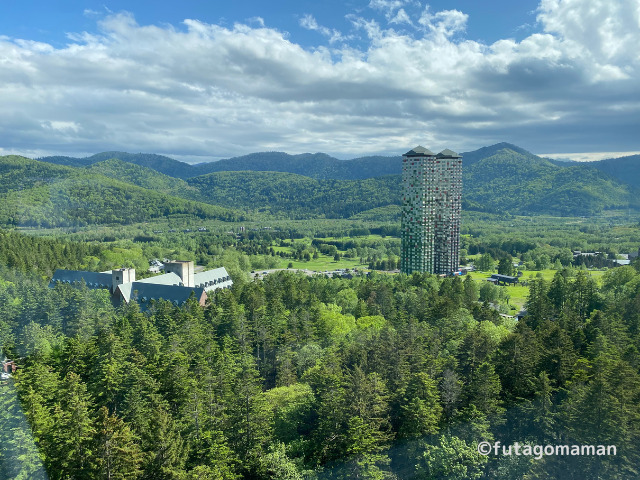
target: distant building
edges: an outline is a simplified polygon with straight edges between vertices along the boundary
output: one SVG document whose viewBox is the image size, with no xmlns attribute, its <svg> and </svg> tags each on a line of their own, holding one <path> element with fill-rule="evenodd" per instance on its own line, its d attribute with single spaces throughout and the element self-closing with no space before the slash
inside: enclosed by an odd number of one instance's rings
<svg viewBox="0 0 640 480">
<path fill-rule="evenodd" d="M 493 275 L 485 280 L 496 284 L 501 285 L 516 284 L 519 282 L 518 277 L 509 276 L 505 275 L 497 274 L 491 274 Z"/>
<path fill-rule="evenodd" d="M 5 358 L 1 363 L 0 374 L 0 380 L 4 384 L 12 375 L 16 370 L 18 366 L 14 361 Z"/>
<path fill-rule="evenodd" d="M 6 359 L 2 361 L 2 365 L 1 371 L 6 374 L 11 374 L 16 372 L 17 366 L 15 362 L 12 360 Z"/>
<path fill-rule="evenodd" d="M 135 274 L 135 269 L 123 268 L 105 272 L 76 271 L 59 269 L 55 272 L 49 285 L 53 287 L 58 283 L 80 285 L 83 281 L 89 289 L 109 289 L 115 301 L 128 303 L 133 300 L 137 301 L 144 310 L 152 301 L 163 299 L 178 305 L 183 304 L 193 293 L 200 304 L 204 306 L 207 298 L 207 292 L 232 286 L 233 282 L 224 267 L 198 273 L 194 273 L 194 263 L 190 261 L 166 261 L 164 265 L 164 274 L 136 281 Z"/>
<path fill-rule="evenodd" d="M 419 145 L 403 155 L 402 179 L 401 236 L 401 272 L 409 274 L 416 272 L 426 272 L 438 274 L 448 274 L 458 270 L 459 258 L 462 179 L 462 163 L 461 156 L 448 149 L 436 154 Z"/>
</svg>

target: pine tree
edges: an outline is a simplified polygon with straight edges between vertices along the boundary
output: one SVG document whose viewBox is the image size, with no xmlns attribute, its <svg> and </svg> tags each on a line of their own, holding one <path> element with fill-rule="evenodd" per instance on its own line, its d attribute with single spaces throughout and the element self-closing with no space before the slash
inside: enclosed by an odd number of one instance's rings
<svg viewBox="0 0 640 480">
<path fill-rule="evenodd" d="M 0 383 L 0 478 L 5 479 L 28 480 L 43 480 L 47 478 L 42 464 L 41 457 L 24 414 L 23 413 L 12 381 L 8 383 Z M 41 419 L 40 424 L 44 423 Z"/>
<path fill-rule="evenodd" d="M 436 382 L 423 372 L 419 372 L 412 375 L 405 393 L 405 401 L 401 408 L 401 415 L 399 432 L 399 436 L 405 438 L 412 438 L 421 437 L 434 434 L 438 431 L 442 413 Z"/>
<path fill-rule="evenodd" d="M 469 310 L 473 304 L 478 301 L 479 297 L 479 291 L 476 282 L 472 278 L 468 274 L 463 282 L 464 296 L 464 304 Z"/>
<path fill-rule="evenodd" d="M 56 473 L 59 478 L 89 478 L 94 467 L 94 457 L 91 444 L 95 434 L 95 429 L 91 414 L 94 410 L 94 405 L 85 385 L 76 373 L 68 373 L 62 383 L 60 400 L 53 413 L 53 424 L 51 449 L 47 456 L 49 465 L 48 470 Z"/>
<path fill-rule="evenodd" d="M 96 434 L 94 442 L 95 467 L 91 478 L 111 480 L 123 480 L 136 478 L 141 473 L 142 455 L 138 440 L 124 421 L 116 416 L 110 415 L 108 409 L 104 406 L 99 409 L 96 425 Z"/>
<path fill-rule="evenodd" d="M 501 390 L 501 386 L 499 378 L 495 371 L 494 366 L 488 362 L 483 362 L 472 374 L 470 383 L 466 390 L 466 397 L 468 405 L 473 405 L 482 413 L 486 415 L 491 415 L 503 412 L 499 396 Z"/>
<path fill-rule="evenodd" d="M 541 279 L 532 279 L 529 284 L 529 295 L 525 307 L 527 311 L 526 322 L 534 329 L 545 320 L 549 318 L 550 314 L 550 307 L 547 294 L 548 292 L 548 285 L 546 281 L 540 278 Z"/>
<path fill-rule="evenodd" d="M 556 439 L 557 433 L 557 424 L 555 408 L 553 404 L 553 391 L 550 380 L 546 372 L 541 372 L 535 381 L 535 391 L 533 401 L 525 408 L 525 412 L 531 420 L 531 432 L 536 441 L 542 444 L 551 444 Z"/>
<path fill-rule="evenodd" d="M 495 363 L 497 373 L 499 374 L 506 398 L 510 402 L 518 402 L 529 397 L 533 394 L 536 376 L 540 359 L 542 347 L 538 338 L 525 322 L 519 322 L 516 326 L 515 331 L 500 343 Z"/>
<path fill-rule="evenodd" d="M 145 459 L 141 467 L 143 471 L 142 478 L 150 480 L 173 480 L 181 478 L 183 471 L 187 453 L 186 445 L 172 418 L 164 407 L 160 406 L 148 414 L 153 416 L 148 430 L 143 433 L 142 443 L 145 451 Z"/>
</svg>

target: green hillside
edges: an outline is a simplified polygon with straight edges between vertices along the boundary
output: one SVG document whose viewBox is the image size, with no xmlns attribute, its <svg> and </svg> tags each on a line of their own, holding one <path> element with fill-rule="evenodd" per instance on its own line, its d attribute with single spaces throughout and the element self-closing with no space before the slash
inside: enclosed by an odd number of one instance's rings
<svg viewBox="0 0 640 480">
<path fill-rule="evenodd" d="M 242 218 L 242 214 L 230 209 L 192 201 L 140 187 L 82 169 L 54 165 L 19 157 L 0 157 L 0 224 L 20 226 L 40 226 L 44 227 L 77 226 L 100 224 L 126 224 L 146 221 L 176 215 L 190 215 L 205 219 L 238 220 Z"/>
<path fill-rule="evenodd" d="M 80 174 L 77 170 L 69 167 L 50 164 L 32 160 L 21 156 L 12 155 L 0 157 L 0 194 L 15 191 L 20 191 L 36 187 L 43 186 L 68 178 L 74 177 Z"/>
<path fill-rule="evenodd" d="M 65 156 L 51 156 L 39 158 L 39 161 L 61 165 L 77 167 L 83 167 L 90 166 L 96 163 L 115 158 L 127 163 L 134 164 L 152 169 L 158 172 L 177 178 L 181 178 L 190 169 L 191 165 L 173 159 L 162 155 L 140 153 L 134 154 L 123 152 L 109 151 L 111 152 L 103 152 L 84 158 L 77 158 Z"/>
<path fill-rule="evenodd" d="M 93 164 L 85 169 L 87 172 L 99 174 L 118 180 L 136 185 L 147 189 L 191 199 L 198 199 L 198 191 L 194 188 L 188 185 L 184 180 L 163 174 L 153 169 L 124 161 L 116 158 L 110 158 Z"/>
<path fill-rule="evenodd" d="M 191 165 L 158 155 L 105 152 L 83 160 L 85 174 L 99 174 L 153 191 L 220 206 L 301 219 L 310 217 L 347 218 L 354 216 L 373 218 L 380 212 L 378 208 L 400 204 L 400 157 L 366 157 L 350 160 L 339 160 L 324 154 L 289 155 L 281 152 L 258 153 L 210 163 Z M 578 215 L 591 216 L 610 209 L 640 208 L 633 174 L 638 169 L 632 157 L 623 160 L 619 169 L 613 160 L 588 164 L 551 162 L 507 142 L 463 153 L 463 209 L 520 214 Z M 41 166 L 32 171 L 24 165 L 25 177 L 20 179 L 15 165 L 7 167 L 0 189 L 26 189 L 45 185 L 52 180 L 78 176 L 77 169 L 38 162 Z M 20 166 L 26 159 L 12 160 Z"/>
<path fill-rule="evenodd" d="M 505 148 L 486 158 L 480 160 L 463 170 L 464 193 L 463 195 L 465 208 L 496 212 L 507 212 L 521 214 L 584 215 L 598 214 L 607 209 L 638 207 L 637 197 L 630 186 L 625 185 L 592 167 L 582 164 L 563 167 L 532 155 L 528 155 Z"/>
<path fill-rule="evenodd" d="M 281 152 L 261 152 L 224 160 L 196 165 L 189 170 L 189 175 L 193 176 L 216 172 L 229 171 L 269 171 L 293 173 L 317 179 L 353 180 L 370 178 L 401 173 L 401 157 L 389 157 L 377 156 L 365 157 L 349 160 L 339 160 L 323 153 L 292 155 Z"/>
<path fill-rule="evenodd" d="M 531 160 L 540 160 L 540 158 L 528 151 L 512 144 L 504 142 L 500 143 L 478 149 L 474 151 L 461 153 L 463 162 L 463 167 L 466 168 L 482 160 L 493 156 L 504 150 L 509 150 L 514 152 L 519 155 L 520 158 Z"/>
<path fill-rule="evenodd" d="M 125 162 L 132 163 L 155 170 L 166 175 L 177 178 L 181 178 L 185 171 L 185 166 L 187 168 L 191 165 L 162 155 L 141 153 L 133 154 L 122 152 L 103 152 L 87 158 L 89 163 L 96 163 L 111 159 L 116 158 Z"/>
<path fill-rule="evenodd" d="M 640 155 L 634 155 L 630 156 L 593 162 L 589 163 L 589 165 L 615 178 L 636 188 L 640 188 Z"/>
<path fill-rule="evenodd" d="M 346 218 L 366 210 L 399 202 L 400 192 L 399 176 L 391 176 L 361 180 L 318 180 L 296 174 L 275 172 L 218 172 L 197 177 L 187 180 L 190 185 L 199 189 L 203 200 L 213 204 L 256 211 L 276 213 L 292 218 L 305 218 L 309 216 L 332 218 Z"/>
</svg>

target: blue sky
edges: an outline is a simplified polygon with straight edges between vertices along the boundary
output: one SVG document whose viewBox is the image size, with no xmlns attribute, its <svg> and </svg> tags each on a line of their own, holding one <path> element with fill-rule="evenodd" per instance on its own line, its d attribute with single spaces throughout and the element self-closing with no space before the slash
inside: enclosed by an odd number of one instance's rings
<svg viewBox="0 0 640 480">
<path fill-rule="evenodd" d="M 95 19 L 107 14 L 127 11 L 133 13 L 139 24 L 171 24 L 178 27 L 185 18 L 195 19 L 214 24 L 231 26 L 236 22 L 249 23 L 258 16 L 270 27 L 289 32 L 295 38 L 295 42 L 310 48 L 316 46 L 320 40 L 319 35 L 300 26 L 300 20 L 311 14 L 318 23 L 342 31 L 351 31 L 353 27 L 347 17 L 351 15 L 364 14 L 383 23 L 385 10 L 381 6 L 392 2 L 379 2 L 380 8 L 365 1 L 315 0 L 289 1 L 239 0 L 226 2 L 214 1 L 151 2 L 145 1 L 46 2 L 42 1 L 20 2 L 3 0 L 1 4 L 2 17 L 0 23 L 3 34 L 12 37 L 42 41 L 61 46 L 67 43 L 66 32 L 97 31 Z M 427 3 L 432 11 L 459 10 L 469 15 L 465 36 L 470 39 L 491 42 L 507 37 L 522 38 L 536 29 L 536 10 L 539 2 L 530 0 L 481 2 L 477 0 L 441 1 Z M 421 12 L 427 4 L 402 2 L 404 10 L 410 13 Z"/>
<path fill-rule="evenodd" d="M 107 150 L 160 153 L 188 161 L 205 161 L 269 149 L 294 153 L 322 151 L 343 158 L 374 154 L 398 154 L 415 145 L 466 151 L 506 140 L 535 152 L 584 159 L 640 151 L 640 0 L 443 1 L 423 2 L 411 0 L 243 1 L 123 2 L 63 1 L 59 2 L 0 0 L 0 154 L 15 153 L 33 157 L 52 154 L 81 156 Z"/>
</svg>

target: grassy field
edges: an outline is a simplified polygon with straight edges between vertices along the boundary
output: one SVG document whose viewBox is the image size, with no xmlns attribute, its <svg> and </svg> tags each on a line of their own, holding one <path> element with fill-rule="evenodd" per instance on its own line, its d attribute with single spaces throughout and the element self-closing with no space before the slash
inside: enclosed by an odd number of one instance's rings
<svg viewBox="0 0 640 480">
<path fill-rule="evenodd" d="M 307 261 L 302 261 L 286 258 L 281 260 L 277 268 L 287 268 L 288 264 L 292 262 L 293 268 L 306 269 L 320 271 L 342 269 L 351 269 L 355 268 L 364 269 L 369 266 L 365 264 L 361 264 L 359 258 L 342 258 L 336 262 L 333 257 L 320 254 L 318 258 Z"/>
<path fill-rule="evenodd" d="M 516 285 L 505 287 L 509 295 L 509 304 L 516 306 L 517 310 L 521 309 L 527 299 L 529 292 L 529 288 L 520 284 Z M 550 269 L 538 271 L 525 271 L 520 280 L 529 280 L 537 278 L 541 275 L 544 280 L 551 281 L 556 273 L 556 270 Z M 468 273 L 475 281 L 483 281 L 491 276 L 491 274 L 497 272 L 480 272 L 477 271 Z M 598 283 L 606 270 L 589 270 L 587 271 Z"/>
<path fill-rule="evenodd" d="M 276 268 L 287 268 L 289 263 L 294 264 L 292 268 L 313 270 L 318 271 L 334 270 L 339 269 L 367 268 L 368 264 L 361 264 L 359 258 L 346 258 L 341 256 L 340 261 L 335 261 L 333 256 L 330 256 L 319 253 L 318 258 L 307 261 L 288 258 L 282 258 Z M 273 245 L 273 249 L 277 252 L 282 252 L 291 253 L 295 250 L 290 246 L 286 246 L 282 247 Z M 307 239 L 303 240 L 297 240 L 298 243 L 303 243 L 310 245 L 310 240 Z M 339 252 L 341 255 L 345 252 Z"/>
</svg>

